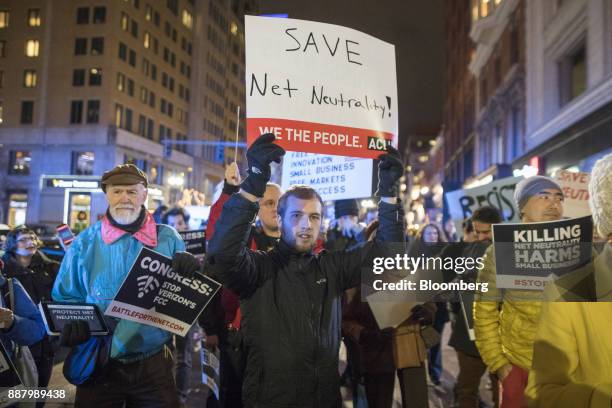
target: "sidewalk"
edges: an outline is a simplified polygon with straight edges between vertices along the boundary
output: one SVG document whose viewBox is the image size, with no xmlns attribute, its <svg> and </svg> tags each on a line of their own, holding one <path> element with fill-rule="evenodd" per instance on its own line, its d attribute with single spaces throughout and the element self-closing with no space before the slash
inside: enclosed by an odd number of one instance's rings
<svg viewBox="0 0 612 408">
<path fill-rule="evenodd" d="M 451 406 L 452 402 L 452 391 L 458 371 L 458 363 L 454 349 L 450 348 L 447 344 L 450 333 L 450 327 L 447 323 L 442 337 L 443 347 L 443 364 L 442 387 L 447 393 L 440 393 L 431 386 L 429 390 L 430 396 L 430 408 L 447 408 Z M 194 351 L 193 362 L 193 366 L 192 387 L 189 400 L 188 407 L 193 408 L 203 408 L 208 397 L 208 388 L 201 383 L 199 350 Z M 62 372 L 62 363 L 57 363 L 54 368 L 49 388 L 58 389 L 65 389 L 74 396 L 75 387 L 68 383 L 64 378 Z M 486 389 L 486 376 L 483 376 L 483 380 L 481 383 L 481 394 L 487 407 L 492 407 L 491 391 Z M 348 389 L 343 386 L 342 391 L 344 402 L 343 406 L 347 408 L 353 408 L 352 398 Z M 401 407 L 401 400 L 399 386 L 396 380 L 394 399 L 395 399 L 394 407 Z M 47 403 L 46 407 L 53 408 L 71 407 L 72 404 Z M 345 364 L 346 358 L 344 349 L 342 348 L 340 353 L 341 367 Z"/>
</svg>

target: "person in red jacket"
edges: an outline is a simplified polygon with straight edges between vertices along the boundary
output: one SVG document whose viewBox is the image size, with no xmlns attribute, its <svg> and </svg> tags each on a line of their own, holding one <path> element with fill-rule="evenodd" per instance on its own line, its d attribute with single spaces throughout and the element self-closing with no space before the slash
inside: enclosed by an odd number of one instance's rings
<svg viewBox="0 0 612 408">
<path fill-rule="evenodd" d="M 240 349 L 241 336 L 239 331 L 241 318 L 239 300 L 238 296 L 228 289 L 224 287 L 217 298 L 213 302 L 208 313 L 204 312 L 200 322 L 206 333 L 206 346 L 213 349 L 219 347 L 221 354 L 221 372 L 220 403 L 221 407 L 242 407 L 241 396 L 243 356 Z M 257 227 L 253 229 L 249 241 L 249 248 L 267 251 L 273 249 L 280 237 L 279 221 L 277 211 L 278 200 L 282 194 L 281 186 L 269 182 L 260 204 Z M 212 205 L 206 230 L 207 241 L 211 239 L 215 231 L 215 225 L 221 213 L 224 204 L 231 196 L 239 190 L 241 180 L 237 164 L 233 162 L 226 168 L 223 191 L 217 201 Z"/>
</svg>

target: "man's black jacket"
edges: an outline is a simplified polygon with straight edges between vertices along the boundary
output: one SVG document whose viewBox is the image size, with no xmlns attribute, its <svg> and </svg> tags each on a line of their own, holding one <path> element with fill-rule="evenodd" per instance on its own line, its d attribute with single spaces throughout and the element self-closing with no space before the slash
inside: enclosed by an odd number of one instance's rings
<svg viewBox="0 0 612 408">
<path fill-rule="evenodd" d="M 226 286 L 241 297 L 242 328 L 248 353 L 248 358 L 243 389 L 243 399 L 246 407 L 337 407 L 341 405 L 339 387 L 338 364 L 341 318 L 341 298 L 344 291 L 359 284 L 362 266 L 371 270 L 373 256 L 385 256 L 387 250 L 380 242 L 404 242 L 403 214 L 400 206 L 381 202 L 379 206 L 380 227 L 375 241 L 350 252 L 344 251 L 314 255 L 297 253 L 282 240 L 275 249 L 267 253 L 249 250 L 247 244 L 251 224 L 258 211 L 258 205 L 247 200 L 239 194 L 235 194 L 225 204 L 209 247 L 208 259 Z"/>
</svg>

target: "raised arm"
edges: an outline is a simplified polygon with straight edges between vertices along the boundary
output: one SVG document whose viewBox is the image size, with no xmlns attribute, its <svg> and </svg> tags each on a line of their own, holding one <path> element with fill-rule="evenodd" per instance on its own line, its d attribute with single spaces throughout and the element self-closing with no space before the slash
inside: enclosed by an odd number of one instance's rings
<svg viewBox="0 0 612 408">
<path fill-rule="evenodd" d="M 259 259 L 264 255 L 248 250 L 248 242 L 251 226 L 257 214 L 259 208 L 258 201 L 263 196 L 271 174 L 270 166 L 271 162 L 279 162 L 285 152 L 281 147 L 273 143 L 275 139 L 274 134 L 263 134 L 250 147 L 247 152 L 248 168 L 248 175 L 242 184 L 240 194 L 234 194 L 225 204 L 215 227 L 215 232 L 209 244 L 208 253 L 208 262 L 220 277 L 224 285 L 242 297 L 247 296 L 259 286 L 265 277 L 261 275 L 258 267 Z"/>
<path fill-rule="evenodd" d="M 379 180 L 376 195 L 381 197 L 378 208 L 379 214 L 379 225 L 374 242 L 367 243 L 361 247 L 351 251 L 334 254 L 330 254 L 338 272 L 339 288 L 347 289 L 358 285 L 361 279 L 362 267 L 372 267 L 372 258 L 380 256 L 393 256 L 399 251 L 404 251 L 405 235 L 404 214 L 402 206 L 397 197 L 399 193 L 399 181 L 404 173 L 404 165 L 400 154 L 393 146 L 388 146 L 387 152 L 380 156 L 378 175 Z M 395 242 L 396 246 L 388 245 Z"/>
</svg>

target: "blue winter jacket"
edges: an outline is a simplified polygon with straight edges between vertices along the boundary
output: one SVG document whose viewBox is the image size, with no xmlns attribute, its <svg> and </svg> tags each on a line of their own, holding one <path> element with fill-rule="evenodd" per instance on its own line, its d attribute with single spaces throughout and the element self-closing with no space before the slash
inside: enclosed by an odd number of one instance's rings
<svg viewBox="0 0 612 408">
<path fill-rule="evenodd" d="M 102 238 L 103 221 L 100 221 L 79 234 L 72 243 L 63 259 L 52 293 L 53 299 L 57 301 L 95 303 L 103 314 L 123 283 L 143 244 L 128 232 L 108 245 Z M 111 353 L 111 358 L 126 362 L 143 359 L 159 351 L 171 337 L 170 333 L 161 329 L 125 320 L 120 320 L 114 331 Z M 171 258 L 175 252 L 186 250 L 183 241 L 174 229 L 165 225 L 157 225 L 157 246 L 151 249 Z"/>
<path fill-rule="evenodd" d="M 46 335 L 46 330 L 41 316 L 37 307 L 33 302 L 21 284 L 13 278 L 15 310 L 13 310 L 14 321 L 10 328 L 0 329 L 0 339 L 8 353 L 12 356 L 13 352 L 13 346 L 12 342 L 25 346 L 33 344 L 41 340 Z M 2 289 L 1 293 L 7 296 L 0 296 L 0 307 L 6 308 L 10 308 L 10 301 L 8 297 L 9 292 L 7 279 L 0 275 L 0 286 Z"/>
</svg>

